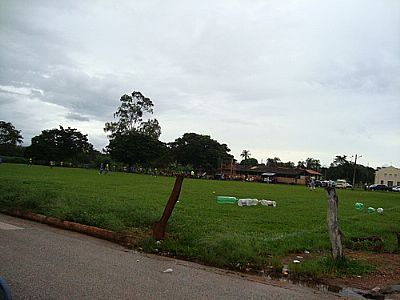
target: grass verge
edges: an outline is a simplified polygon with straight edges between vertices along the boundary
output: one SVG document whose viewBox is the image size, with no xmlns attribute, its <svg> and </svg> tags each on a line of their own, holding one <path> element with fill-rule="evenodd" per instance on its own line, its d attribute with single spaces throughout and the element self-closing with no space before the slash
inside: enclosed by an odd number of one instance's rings
<svg viewBox="0 0 400 300">
<path fill-rule="evenodd" d="M 301 186 L 273 185 L 254 183 L 215 181 L 185 179 L 179 203 L 177 204 L 167 227 L 167 238 L 159 245 L 151 237 L 144 237 L 137 244 L 146 251 L 159 252 L 216 266 L 240 269 L 265 269 L 278 264 L 281 258 L 290 253 L 302 252 L 306 250 L 313 252 L 329 250 L 329 240 L 326 230 L 326 197 L 322 188 L 312 192 Z M 173 186 L 174 178 L 147 176 L 134 174 L 112 173 L 100 175 L 94 170 L 90 170 L 36 166 L 28 167 L 24 165 L 2 164 L 0 168 L 0 209 L 19 209 L 115 231 L 148 231 L 152 224 L 160 218 Z M 373 192 L 338 190 L 340 227 L 344 235 L 344 244 L 354 237 L 377 235 L 382 238 L 384 251 L 396 252 L 397 244 L 395 232 L 400 230 L 398 222 L 400 218 L 400 193 Z M 216 204 L 215 195 L 235 196 L 239 198 L 271 199 L 277 202 L 276 208 L 262 206 L 244 207 Z M 365 211 L 359 211 L 354 208 L 354 202 L 363 202 L 366 206 L 381 207 L 385 209 L 384 214 L 369 214 Z M 316 275 L 321 268 L 329 270 L 327 261 L 326 267 L 315 261 L 300 271 L 315 270 Z M 351 264 L 345 267 L 351 269 Z"/>
</svg>

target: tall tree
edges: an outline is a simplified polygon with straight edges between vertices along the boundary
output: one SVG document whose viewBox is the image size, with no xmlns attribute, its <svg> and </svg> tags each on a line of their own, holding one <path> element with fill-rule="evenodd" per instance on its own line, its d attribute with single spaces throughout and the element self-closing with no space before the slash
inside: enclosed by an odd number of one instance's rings
<svg viewBox="0 0 400 300">
<path fill-rule="evenodd" d="M 239 155 L 245 159 L 243 160 L 246 160 L 251 157 L 249 156 L 251 155 L 249 150 L 243 150 L 241 154 Z"/>
<path fill-rule="evenodd" d="M 354 167 L 356 168 L 356 174 L 355 181 L 358 185 L 360 182 L 365 183 L 370 183 L 374 182 L 374 177 L 375 170 L 372 168 L 357 164 L 356 166 L 347 160 L 347 155 L 337 155 L 334 159 L 330 166 L 326 171 L 326 177 L 333 180 L 340 179 L 344 179 L 351 182 L 353 177 Z"/>
<path fill-rule="evenodd" d="M 270 167 L 279 167 L 281 164 L 282 163 L 280 158 L 279 157 L 276 157 L 272 158 L 267 158 L 266 163 L 267 166 Z"/>
<path fill-rule="evenodd" d="M 297 168 L 306 169 L 306 162 L 304 161 L 298 161 Z"/>
<path fill-rule="evenodd" d="M 8 155 L 12 156 L 13 155 L 17 155 L 21 154 L 21 147 L 19 147 L 23 140 L 23 138 L 21 134 L 20 135 L 20 130 L 17 130 L 12 123 L 3 121 L 0 121 L 0 154 L 4 155 Z"/>
<path fill-rule="evenodd" d="M 211 173 L 216 171 L 223 159 L 232 158 L 234 157 L 230 154 L 229 155 L 230 150 L 226 144 L 221 144 L 207 135 L 202 135 L 194 133 L 185 133 L 182 137 L 175 140 L 174 142 L 170 143 L 171 153 L 174 160 L 183 165 L 192 165 L 197 170 L 202 170 Z"/>
<path fill-rule="evenodd" d="M 109 122 L 105 123 L 104 131 L 109 133 L 110 140 L 106 150 L 113 159 L 130 165 L 152 166 L 166 153 L 166 145 L 158 140 L 161 134 L 161 128 L 157 119 L 150 119 L 144 120 L 145 114 L 152 114 L 154 105 L 150 98 L 145 97 L 141 92 L 134 91 L 131 95 L 124 95 L 120 98 L 121 104 L 113 115 L 117 120 L 113 122 Z"/>
<path fill-rule="evenodd" d="M 306 169 L 309 169 L 317 171 L 320 170 L 321 167 L 320 160 L 313 158 L 307 158 L 305 162 L 306 164 Z"/>
<path fill-rule="evenodd" d="M 109 137 L 113 138 L 117 135 L 122 134 L 126 134 L 132 132 L 138 132 L 152 137 L 158 139 L 161 133 L 161 129 L 157 119 L 148 119 L 147 121 L 143 121 L 144 114 L 152 114 L 154 105 L 151 99 L 146 97 L 141 92 L 135 91 L 130 95 L 124 95 L 120 98 L 121 104 L 113 116 L 118 120 L 105 123 L 104 131 L 109 133 Z"/>
<path fill-rule="evenodd" d="M 61 126 L 57 129 L 43 130 L 41 134 L 32 138 L 32 143 L 27 149 L 27 154 L 39 160 L 43 160 L 47 161 L 51 160 L 74 161 L 83 163 L 89 161 L 91 156 L 95 151 L 92 144 L 88 143 L 87 134 L 83 134 L 74 128 L 65 128 Z"/>
<path fill-rule="evenodd" d="M 334 160 L 332 164 L 334 166 L 342 165 L 347 164 L 350 162 L 347 160 L 347 156 L 345 155 L 337 155 Z"/>
</svg>

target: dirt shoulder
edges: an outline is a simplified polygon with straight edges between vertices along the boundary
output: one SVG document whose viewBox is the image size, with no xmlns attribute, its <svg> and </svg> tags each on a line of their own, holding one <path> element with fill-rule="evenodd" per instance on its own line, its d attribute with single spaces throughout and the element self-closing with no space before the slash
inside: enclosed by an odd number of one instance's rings
<svg viewBox="0 0 400 300">
<path fill-rule="evenodd" d="M 384 253 L 371 253 L 351 251 L 346 251 L 346 256 L 348 257 L 365 261 L 377 268 L 372 273 L 358 277 L 334 278 L 327 278 L 325 283 L 332 285 L 343 287 L 351 287 L 366 290 L 370 290 L 376 288 L 382 288 L 393 285 L 400 285 L 400 254 Z"/>
</svg>

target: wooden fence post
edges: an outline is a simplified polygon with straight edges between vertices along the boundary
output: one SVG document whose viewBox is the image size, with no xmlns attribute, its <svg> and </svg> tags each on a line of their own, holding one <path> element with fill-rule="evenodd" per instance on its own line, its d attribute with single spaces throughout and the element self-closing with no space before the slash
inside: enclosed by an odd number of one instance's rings
<svg viewBox="0 0 400 300">
<path fill-rule="evenodd" d="M 338 222 L 338 198 L 334 187 L 326 187 L 325 189 L 327 196 L 328 203 L 327 218 L 327 224 L 329 236 L 331 244 L 332 252 L 332 258 L 337 259 L 343 257 L 343 251 L 341 237 L 341 233 L 339 229 Z"/>
<path fill-rule="evenodd" d="M 175 183 L 169 199 L 165 208 L 162 216 L 160 220 L 153 225 L 153 237 L 157 240 L 161 240 L 164 238 L 166 226 L 169 219 L 171 215 L 175 205 L 179 198 L 180 193 L 184 177 L 183 175 L 177 175 Z"/>
</svg>

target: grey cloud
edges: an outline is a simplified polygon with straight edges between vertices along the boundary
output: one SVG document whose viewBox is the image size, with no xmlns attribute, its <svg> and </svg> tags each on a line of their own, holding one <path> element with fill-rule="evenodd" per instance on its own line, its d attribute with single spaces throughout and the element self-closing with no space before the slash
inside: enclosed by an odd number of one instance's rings
<svg viewBox="0 0 400 300">
<path fill-rule="evenodd" d="M 385 149 L 400 149 L 379 136 L 378 131 L 398 132 L 400 125 L 397 116 L 400 87 L 400 14 L 400 5 L 398 1 L 338 0 L 332 5 L 318 0 L 296 1 L 214 1 L 192 2 L 173 1 L 165 2 L 155 1 L 81 2 L 41 0 L 22 4 L 18 1 L 2 1 L 0 12 L 0 85 L 30 90 L 29 95 L 11 95 L 9 91 L 0 93 L 0 112 L 6 108 L 14 112 L 12 117 L 24 119 L 36 128 L 39 123 L 38 119 L 51 120 L 50 114 L 56 114 L 65 121 L 85 123 L 99 145 L 104 134 L 100 125 L 110 120 L 118 105 L 120 96 L 138 89 L 155 102 L 155 117 L 162 121 L 162 138 L 172 140 L 187 131 L 204 132 L 228 144 L 237 157 L 243 148 L 249 149 L 257 156 L 282 153 L 294 157 L 280 158 L 294 161 L 306 158 L 295 156 L 307 153 L 321 153 L 329 161 L 339 150 L 353 151 L 359 147 L 371 147 L 370 154 L 378 162 Z M 44 108 L 42 116 L 29 117 L 18 114 L 24 101 Z M 374 142 L 380 149 L 371 145 L 370 136 L 376 138 Z M 331 137 L 338 146 L 332 147 L 330 142 Z"/>
<path fill-rule="evenodd" d="M 111 114 L 115 107 L 110 102 L 118 100 L 117 95 L 121 85 L 109 75 L 102 79 L 98 77 L 88 75 L 71 59 L 69 54 L 72 49 L 80 48 L 68 38 L 61 38 L 60 33 L 53 29 L 51 24 L 47 24 L 37 19 L 57 12 L 56 8 L 50 9 L 37 3 L 28 9 L 29 7 L 9 3 L 6 10 L 2 12 L 2 26 L 1 35 L 4 37 L 0 43 L 0 61 L 1 67 L 0 84 L 6 85 L 10 84 L 18 87 L 28 85 L 44 91 L 44 95 L 33 95 L 39 97 L 42 101 L 61 105 L 73 111 L 96 116 L 103 118 Z"/>
<path fill-rule="evenodd" d="M 87 121 L 91 120 L 89 118 L 76 113 L 68 113 L 66 116 L 67 119 L 72 120 L 83 121 Z"/>
</svg>

